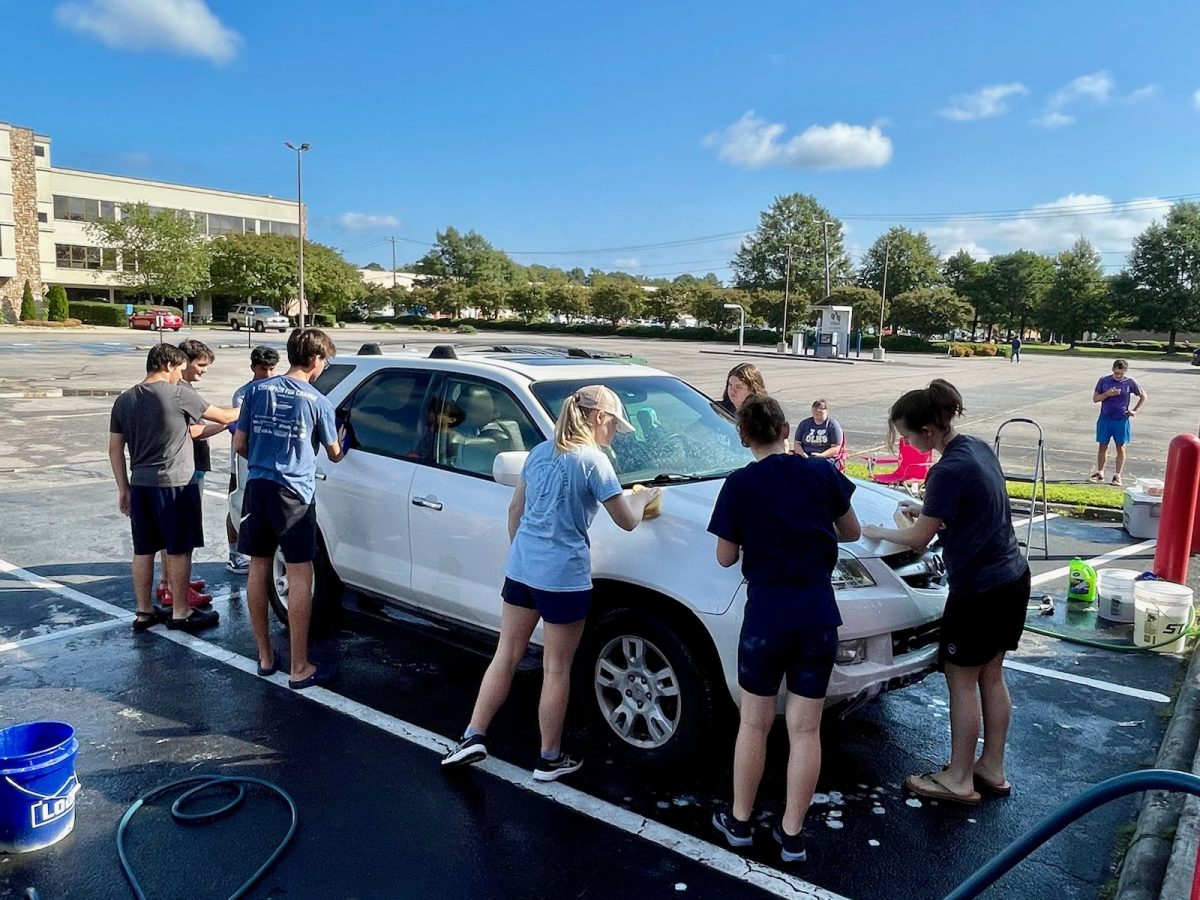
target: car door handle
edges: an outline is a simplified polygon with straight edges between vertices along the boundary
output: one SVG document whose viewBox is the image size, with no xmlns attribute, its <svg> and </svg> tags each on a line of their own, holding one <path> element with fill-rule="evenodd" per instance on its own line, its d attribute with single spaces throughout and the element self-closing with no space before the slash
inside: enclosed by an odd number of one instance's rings
<svg viewBox="0 0 1200 900">
<path fill-rule="evenodd" d="M 327 480 L 327 474 L 323 471 L 319 469 L 315 471 L 315 478 L 319 480 Z"/>
<path fill-rule="evenodd" d="M 412 505 L 437 511 L 443 510 L 443 504 L 432 497 L 412 497 Z"/>
</svg>

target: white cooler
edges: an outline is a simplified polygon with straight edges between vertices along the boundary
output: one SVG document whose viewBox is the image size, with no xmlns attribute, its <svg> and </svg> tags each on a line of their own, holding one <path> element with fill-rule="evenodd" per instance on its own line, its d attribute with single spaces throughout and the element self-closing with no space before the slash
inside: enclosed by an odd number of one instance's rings
<svg viewBox="0 0 1200 900">
<path fill-rule="evenodd" d="M 1125 491 L 1123 510 L 1123 526 L 1131 537 L 1141 539 L 1157 538 L 1162 505 L 1162 496 L 1155 496 L 1131 487 Z"/>
</svg>

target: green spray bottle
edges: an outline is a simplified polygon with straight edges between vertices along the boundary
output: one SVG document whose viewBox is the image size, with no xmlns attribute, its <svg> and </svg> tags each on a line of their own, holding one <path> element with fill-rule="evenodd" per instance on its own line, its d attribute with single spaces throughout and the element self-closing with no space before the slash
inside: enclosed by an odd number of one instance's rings
<svg viewBox="0 0 1200 900">
<path fill-rule="evenodd" d="M 1080 559 L 1075 557 L 1069 565 L 1069 578 L 1067 596 L 1068 601 L 1078 603 L 1090 604 L 1095 602 L 1097 598 L 1097 578 L 1095 569 Z"/>
</svg>

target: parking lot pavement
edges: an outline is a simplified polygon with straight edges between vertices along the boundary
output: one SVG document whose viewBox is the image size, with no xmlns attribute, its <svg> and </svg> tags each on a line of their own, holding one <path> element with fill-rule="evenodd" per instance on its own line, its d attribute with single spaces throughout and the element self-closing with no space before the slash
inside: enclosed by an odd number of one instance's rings
<svg viewBox="0 0 1200 900">
<path fill-rule="evenodd" d="M 118 513 L 104 449 L 110 395 L 140 378 L 142 351 L 89 356 L 55 352 L 22 356 L 0 352 L 0 379 L 64 384 L 67 396 L 0 401 L 0 549 L 0 690 L 0 720 L 63 717 L 81 731 L 83 786 L 78 833 L 53 850 L 0 861 L 0 894 L 35 883 L 44 895 L 125 896 L 110 849 L 116 819 L 139 792 L 192 771 L 245 770 L 279 781 L 299 800 L 306 827 L 270 885 L 304 896 L 358 896 L 410 894 L 489 896 L 738 896 L 738 892 L 794 896 L 787 878 L 850 897 L 940 897 L 1035 821 L 1090 784 L 1152 761 L 1182 664 L 1175 656 L 1113 653 L 1028 634 L 1010 662 L 1009 681 L 1016 708 L 1010 744 L 1014 797 L 968 810 L 915 801 L 899 788 L 905 775 L 937 768 L 949 753 L 945 685 L 938 675 L 824 725 L 825 764 L 808 827 L 811 861 L 794 872 L 765 871 L 778 860 L 763 833 L 745 862 L 711 843 L 710 812 L 728 794 L 731 733 L 714 734 L 704 767 L 666 774 L 627 765 L 573 727 L 568 733 L 589 759 L 572 786 L 569 807 L 527 789 L 526 773 L 535 753 L 537 672 L 520 673 L 510 702 L 488 736 L 496 760 L 458 782 L 445 783 L 436 769 L 438 743 L 460 732 L 487 660 L 432 633 L 367 609 L 348 611 L 342 630 L 316 647 L 318 657 L 338 661 L 343 673 L 327 704 L 255 678 L 240 580 L 224 570 L 222 476 L 215 473 L 206 492 L 206 533 L 213 545 L 197 553 L 197 573 L 209 579 L 224 621 L 201 641 L 178 643 L 156 633 L 134 640 L 125 622 L 108 623 L 131 610 L 128 522 Z M 894 391 L 942 374 L 962 383 L 983 435 L 1000 407 L 987 380 L 1017 376 L 989 361 L 944 371 L 941 361 L 917 360 L 888 368 L 838 367 L 839 382 L 818 364 L 779 360 L 768 372 L 768 384 L 798 401 L 816 392 L 875 417 Z M 1096 811 L 998 885 L 994 897 L 1092 897 L 1108 877 L 1115 828 L 1133 817 L 1132 800 Z M 1066 564 L 1073 555 L 1134 568 L 1148 568 L 1154 546 L 1129 539 L 1119 527 L 1057 517 L 1050 520 L 1052 560 L 1032 562 L 1038 587 L 1063 596 Z M 1089 427 L 1061 381 L 1090 379 L 1092 366 L 1055 368 L 1020 384 L 1032 408 L 1061 411 L 1054 438 Z M 691 348 L 642 342 L 640 354 L 715 393 L 723 372 Z M 200 391 L 217 404 L 245 379 L 243 356 L 223 349 Z M 1030 617 L 1040 625 L 1120 641 L 1129 636 L 1059 602 L 1052 618 Z M 780 809 L 785 747 L 776 733 L 761 796 L 768 814 Z M 1157 426 L 1163 445 L 1189 411 Z M 1151 400 L 1170 408 L 1170 374 Z M 529 852 L 554 840 L 550 867 Z M 477 890 L 457 890 L 466 872 L 479 879 Z M 226 457 L 218 440 L 212 457 L 219 468 Z M 1022 362 L 1022 379 L 1037 367 Z"/>
</svg>

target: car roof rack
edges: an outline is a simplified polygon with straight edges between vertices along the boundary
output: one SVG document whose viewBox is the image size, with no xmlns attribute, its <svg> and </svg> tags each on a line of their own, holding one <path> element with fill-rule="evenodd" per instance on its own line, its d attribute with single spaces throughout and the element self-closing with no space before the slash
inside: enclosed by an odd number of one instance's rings
<svg viewBox="0 0 1200 900">
<path fill-rule="evenodd" d="M 633 359 L 632 353 L 603 350 L 590 350 L 586 348 L 551 345 L 527 344 L 498 344 L 461 343 L 457 344 L 440 344 L 435 346 L 429 354 L 430 359 L 459 359 L 458 349 L 468 352 L 518 354 L 527 356 L 579 358 L 601 361 L 627 359 Z"/>
<path fill-rule="evenodd" d="M 366 342 L 361 345 L 356 355 L 382 355 L 382 350 L 380 344 L 376 342 Z"/>
</svg>

